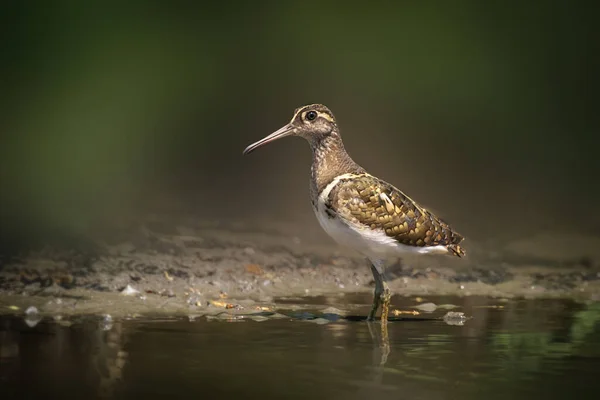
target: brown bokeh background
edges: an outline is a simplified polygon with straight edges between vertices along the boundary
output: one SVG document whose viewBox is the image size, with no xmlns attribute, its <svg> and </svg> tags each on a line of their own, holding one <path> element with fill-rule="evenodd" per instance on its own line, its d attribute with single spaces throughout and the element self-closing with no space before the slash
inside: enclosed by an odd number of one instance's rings
<svg viewBox="0 0 600 400">
<path fill-rule="evenodd" d="M 310 152 L 299 138 L 283 140 L 242 158 L 242 148 L 287 123 L 295 107 L 316 102 L 327 104 L 337 116 L 349 154 L 370 172 L 387 180 L 452 223 L 462 234 L 476 241 L 504 240 L 545 230 L 599 233 L 598 86 L 597 8 L 594 2 L 492 3 L 473 0 L 456 3 L 266 1 L 211 4 L 200 2 L 29 2 L 4 5 L 1 25 L 3 93 L 0 148 L 0 210 L 3 243 L 84 228 L 137 213 L 182 211 L 200 218 L 243 221 L 271 218 L 289 225 L 297 236 L 321 241 L 325 238 L 313 216 L 308 197 Z"/>
</svg>

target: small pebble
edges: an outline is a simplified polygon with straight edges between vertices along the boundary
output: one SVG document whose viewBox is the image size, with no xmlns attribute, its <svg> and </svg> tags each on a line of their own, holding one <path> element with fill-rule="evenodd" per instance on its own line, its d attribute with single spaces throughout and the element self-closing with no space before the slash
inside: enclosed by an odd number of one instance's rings
<svg viewBox="0 0 600 400">
<path fill-rule="evenodd" d="M 140 291 L 134 288 L 129 284 L 120 292 L 120 294 L 128 296 L 136 295 L 136 294 L 140 293 Z"/>
<path fill-rule="evenodd" d="M 320 318 L 309 319 L 305 321 L 309 322 L 314 323 L 318 325 L 321 325 L 326 324 L 330 322 L 328 319 L 319 317 Z"/>
<path fill-rule="evenodd" d="M 333 307 L 330 306 L 320 311 L 323 313 L 330 313 L 334 314 L 345 315 L 346 313 L 346 312 L 340 309 Z"/>
<path fill-rule="evenodd" d="M 443 304 L 436 306 L 440 309 L 444 309 L 449 310 L 457 308 L 459 308 L 459 306 L 458 305 L 450 304 Z"/>
<path fill-rule="evenodd" d="M 324 313 L 322 317 L 324 319 L 326 319 L 331 322 L 335 322 L 340 320 L 341 318 L 342 317 L 338 314 L 328 313 Z M 318 319 L 320 319 L 319 317 Z"/>
<path fill-rule="evenodd" d="M 31 306 L 27 308 L 25 312 L 26 315 L 32 315 L 39 314 L 39 312 L 37 308 L 33 306 Z"/>
<path fill-rule="evenodd" d="M 443 319 L 448 325 L 452 325 L 463 326 L 467 319 L 468 319 L 463 312 L 458 312 L 450 311 L 444 315 Z"/>
<path fill-rule="evenodd" d="M 437 305 L 433 303 L 429 302 L 427 303 L 425 303 L 415 306 L 412 307 L 425 312 L 432 312 L 436 310 L 437 309 Z"/>
<path fill-rule="evenodd" d="M 269 316 L 270 319 L 282 319 L 289 318 L 289 317 L 283 314 L 279 313 L 276 313 Z"/>
<path fill-rule="evenodd" d="M 313 320 L 314 318 L 314 314 L 305 311 L 301 311 L 301 312 L 294 313 L 293 317 L 300 320 Z"/>
</svg>

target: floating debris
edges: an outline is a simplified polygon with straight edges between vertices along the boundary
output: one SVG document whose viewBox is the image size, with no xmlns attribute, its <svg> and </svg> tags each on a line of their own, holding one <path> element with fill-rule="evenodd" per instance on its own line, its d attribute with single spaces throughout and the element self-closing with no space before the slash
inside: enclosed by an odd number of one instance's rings
<svg viewBox="0 0 600 400">
<path fill-rule="evenodd" d="M 407 310 L 393 310 L 392 313 L 395 316 L 404 315 L 402 314 L 415 315 L 420 315 L 420 312 L 415 310 L 405 311 Z"/>
<path fill-rule="evenodd" d="M 219 301 L 210 301 L 209 304 L 210 306 L 221 307 L 227 309 L 241 309 L 243 308 L 239 305 L 225 302 Z"/>
<path fill-rule="evenodd" d="M 449 311 L 444 315 L 443 320 L 449 325 L 453 325 L 462 326 L 466 322 L 468 318 L 463 312 L 459 312 Z"/>
<path fill-rule="evenodd" d="M 173 277 L 169 275 L 168 271 L 165 270 L 164 273 L 165 278 L 169 281 L 173 281 L 174 279 Z"/>
<path fill-rule="evenodd" d="M 11 310 L 16 311 L 20 310 L 20 307 L 13 305 L 8 306 L 6 307 Z"/>
<path fill-rule="evenodd" d="M 257 264 L 247 264 L 245 267 L 246 271 L 249 273 L 257 275 L 262 275 L 266 272 Z"/>
<path fill-rule="evenodd" d="M 129 284 L 119 293 L 122 295 L 131 296 L 136 295 L 140 293 L 140 291 L 134 288 Z"/>
</svg>

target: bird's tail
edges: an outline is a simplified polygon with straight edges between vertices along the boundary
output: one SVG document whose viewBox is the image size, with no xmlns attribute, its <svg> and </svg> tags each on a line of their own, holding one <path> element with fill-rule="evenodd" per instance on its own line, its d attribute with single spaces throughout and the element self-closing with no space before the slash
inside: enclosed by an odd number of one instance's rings
<svg viewBox="0 0 600 400">
<path fill-rule="evenodd" d="M 451 244 L 447 246 L 448 250 L 454 255 L 458 257 L 464 257 L 466 254 L 465 250 L 459 245 L 457 244 Z"/>
</svg>

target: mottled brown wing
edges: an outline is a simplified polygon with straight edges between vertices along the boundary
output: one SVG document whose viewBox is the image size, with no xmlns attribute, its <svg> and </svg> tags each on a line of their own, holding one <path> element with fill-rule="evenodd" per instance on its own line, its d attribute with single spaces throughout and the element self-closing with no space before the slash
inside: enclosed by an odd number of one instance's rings
<svg viewBox="0 0 600 400">
<path fill-rule="evenodd" d="M 445 246 L 454 254 L 460 257 L 466 254 L 459 244 L 464 238 L 453 230 L 450 226 L 419 205 L 395 187 L 371 175 L 365 174 L 342 179 L 332 190 L 329 195 L 330 204 L 336 212 L 353 221 L 371 229 L 383 229 L 388 236 L 393 238 L 402 244 L 414 246 Z"/>
</svg>

